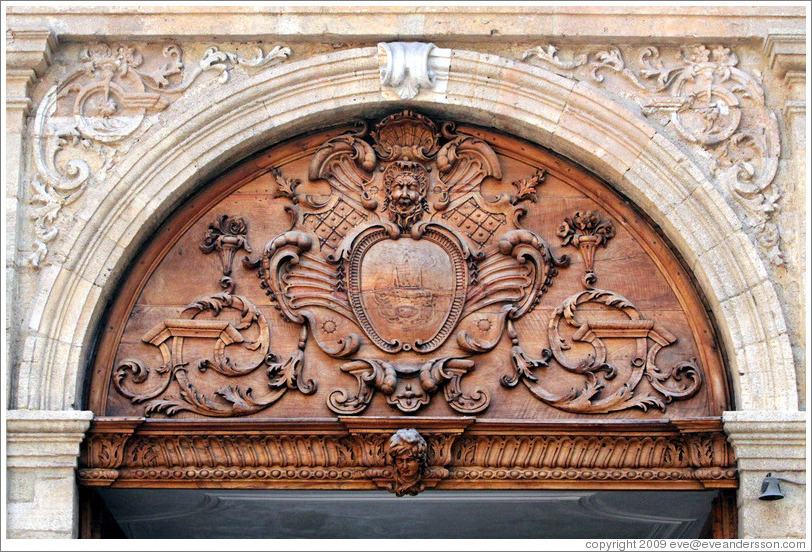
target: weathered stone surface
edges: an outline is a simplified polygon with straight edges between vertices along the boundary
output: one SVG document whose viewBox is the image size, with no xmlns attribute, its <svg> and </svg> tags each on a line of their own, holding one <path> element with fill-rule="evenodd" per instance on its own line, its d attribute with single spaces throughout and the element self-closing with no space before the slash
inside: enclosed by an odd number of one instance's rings
<svg viewBox="0 0 812 552">
<path fill-rule="evenodd" d="M 658 224 L 696 276 L 725 345 L 737 408 L 791 412 L 806 407 L 804 272 L 807 268 L 806 143 L 805 19 L 803 7 L 468 7 L 435 6 L 350 9 L 342 7 L 35 7 L 13 6 L 8 9 L 6 197 L 8 302 L 6 374 L 11 407 L 67 411 L 82 403 L 80 391 L 92 336 L 118 280 L 141 245 L 176 204 L 211 177 L 263 147 L 313 128 L 408 106 L 382 86 L 377 42 L 413 41 L 435 42 L 436 82 L 408 101 L 432 112 L 510 132 L 554 149 L 607 180 Z M 563 66 L 576 60 L 574 47 L 559 55 L 557 67 L 522 59 L 522 53 L 540 46 L 539 37 L 567 40 L 581 51 L 599 51 L 614 43 L 624 51 L 654 43 L 664 51 L 701 44 L 735 46 L 739 69 L 764 95 L 763 109 L 776 114 L 780 143 L 779 165 L 770 186 L 781 192 L 770 220 L 781 237 L 785 264 L 777 267 L 763 254 L 756 219 L 731 207 L 737 199 L 714 182 L 709 154 L 676 131 L 672 120 L 647 116 L 625 90 L 611 84 L 623 75 L 602 69 L 606 82 L 577 82 Z M 100 133 L 79 132 L 58 154 L 63 179 L 48 179 L 37 157 L 45 123 L 51 121 L 48 92 L 82 68 L 81 51 L 99 41 L 135 47 L 151 71 L 169 59 L 162 52 L 170 37 L 183 43 L 183 71 L 168 80 L 177 84 L 198 71 L 187 90 L 165 97 L 166 105 L 149 112 L 130 134 L 107 142 Z M 52 525 L 36 509 L 46 489 L 30 468 L 20 467 L 9 479 L 14 504 L 27 504 L 10 527 L 20 536 L 70 535 L 76 526 Z M 748 536 L 770 536 L 772 517 L 798 535 L 797 526 L 773 515 L 784 501 L 768 505 L 752 501 L 752 487 L 762 473 L 742 478 L 742 527 Z M 267 55 L 275 43 L 289 47 L 293 52 L 279 63 L 250 67 L 258 39 Z M 77 195 L 65 162 L 84 158 L 93 176 Z M 210 46 L 224 67 L 198 72 Z M 800 492 L 791 486 L 784 491 L 794 501 Z M 25 259 L 37 259 L 38 270 L 26 266 Z M 59 493 L 73 493 L 68 483 Z"/>
<path fill-rule="evenodd" d="M 806 538 L 806 475 L 807 471 L 806 448 L 806 413 L 791 411 L 736 411 L 724 413 L 724 427 L 737 459 L 740 486 L 738 497 L 740 538 Z M 762 501 L 758 499 L 764 477 L 770 472 L 773 476 L 785 478 L 796 483 L 782 482 L 780 486 L 785 498 L 774 501 Z"/>
<path fill-rule="evenodd" d="M 7 464 L 9 483 L 7 531 L 7 538 L 73 538 L 77 537 L 78 509 L 76 494 L 75 472 L 80 446 L 94 413 L 87 411 L 68 411 L 11 410 L 6 413 L 7 439 Z"/>
</svg>

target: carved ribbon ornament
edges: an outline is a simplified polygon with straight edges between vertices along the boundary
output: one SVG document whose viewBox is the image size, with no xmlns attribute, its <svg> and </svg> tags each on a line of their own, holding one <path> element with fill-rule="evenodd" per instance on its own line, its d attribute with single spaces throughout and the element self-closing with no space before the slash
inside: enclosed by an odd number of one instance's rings
<svg viewBox="0 0 812 552">
<path fill-rule="evenodd" d="M 558 233 L 566 246 L 578 247 L 586 263 L 585 289 L 556 308 L 549 322 L 549 346 L 537 361 L 523 351 L 514 322 L 533 310 L 569 258 L 555 255 L 543 237 L 521 226 L 520 219 L 546 177 L 543 170 L 511 183 L 504 194 L 484 196 L 480 187 L 487 178 L 499 183 L 503 175 L 495 152 L 485 140 L 455 130 L 451 122 L 438 126 L 425 116 L 406 111 L 382 119 L 371 131 L 366 126 L 328 140 L 312 155 L 307 177 L 329 183 L 331 194 L 317 197 L 297 193 L 299 182 L 274 170 L 278 196 L 289 202 L 290 230 L 270 239 L 257 257 L 243 261 L 246 268 L 256 271 L 260 284 L 285 320 L 302 326 L 297 351 L 280 363 L 272 353 L 267 317 L 245 297 L 236 295 L 231 266 L 237 250 L 249 251 L 244 220 L 222 216 L 209 227 L 201 250 L 220 253 L 224 292 L 202 298 L 187 307 L 181 318 L 164 321 L 141 339 L 160 349 L 164 364 L 152 371 L 134 358 L 121 362 L 114 372 L 113 386 L 134 402 L 150 401 L 145 414 L 191 411 L 206 416 L 237 416 L 255 413 L 272 405 L 289 389 L 313 394 L 317 383 L 303 378 L 305 344 L 311 339 L 324 353 L 341 361 L 340 370 L 355 379 L 355 387 L 329 390 L 326 406 L 336 414 L 351 415 L 363 412 L 379 391 L 389 405 L 407 414 L 421 409 L 440 392 L 451 409 L 464 414 L 482 413 L 492 400 L 486 389 L 467 389 L 463 378 L 477 367 L 477 356 L 495 350 L 506 332 L 511 340 L 512 374 L 501 379 L 508 388 L 522 380 L 535 397 L 554 408 L 577 413 L 602 413 L 629 408 L 664 407 L 671 400 L 693 397 L 702 383 L 701 372 L 693 360 L 663 371 L 654 362 L 659 350 L 677 339 L 641 314 L 629 301 L 609 291 L 593 289 L 595 248 L 606 245 L 614 235 L 612 223 L 595 212 L 578 212 L 566 219 Z M 264 369 L 268 388 L 255 396 L 251 388 L 240 384 L 224 386 L 210 398 L 197 390 L 193 380 L 209 369 L 235 381 Z M 544 375 L 555 367 L 582 381 L 581 389 L 560 392 L 547 387 Z M 191 366 L 183 356 L 185 338 L 210 339 L 213 354 Z M 610 341 L 620 338 L 633 343 L 634 351 L 629 367 L 617 365 Z M 255 354 L 249 363 L 235 364 L 224 352 L 228 347 L 240 347 Z M 590 319 L 587 303 L 600 305 L 619 316 Z M 580 359 L 570 351 L 573 343 L 590 345 L 595 352 Z M 217 318 L 226 309 L 240 314 L 238 324 Z M 625 381 L 607 392 L 609 380 Z"/>
</svg>

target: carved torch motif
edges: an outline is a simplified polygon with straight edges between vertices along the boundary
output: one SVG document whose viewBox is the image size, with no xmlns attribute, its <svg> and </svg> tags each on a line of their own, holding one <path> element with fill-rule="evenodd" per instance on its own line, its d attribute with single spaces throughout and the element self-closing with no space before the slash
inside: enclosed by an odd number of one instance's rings
<svg viewBox="0 0 812 552">
<path fill-rule="evenodd" d="M 244 268 L 255 270 L 261 285 L 283 319 L 300 327 L 298 347 L 285 361 L 273 355 L 268 315 L 246 298 L 235 294 L 232 260 L 239 249 L 251 252 L 244 219 L 222 215 L 208 228 L 200 248 L 203 253 L 219 252 L 224 292 L 196 299 L 175 319 L 165 320 L 141 338 L 159 350 L 164 362 L 152 369 L 137 359 L 123 359 L 113 372 L 113 387 L 134 403 L 148 402 L 144 415 L 173 415 L 183 410 L 206 416 L 231 417 L 258 413 L 278 401 L 289 389 L 311 395 L 318 384 L 304 378 L 305 350 L 309 341 L 335 360 L 355 389 L 336 388 L 326 393 L 327 408 L 340 415 L 362 414 L 380 391 L 387 404 L 403 413 L 417 412 L 439 394 L 456 413 L 475 414 L 487 409 L 492 397 L 487 389 L 466 387 L 466 376 L 477 368 L 477 356 L 496 350 L 506 333 L 511 342 L 512 374 L 501 378 L 507 388 L 523 382 L 536 398 L 556 409 L 583 414 L 602 413 L 636 407 L 645 410 L 696 395 L 703 378 L 694 358 L 663 370 L 655 363 L 658 352 L 677 338 L 644 316 L 630 301 L 611 291 L 595 289 L 595 251 L 616 236 L 613 223 L 596 211 L 579 211 L 564 219 L 558 231 L 564 246 L 577 247 L 585 262 L 585 290 L 567 299 L 554 310 L 548 324 L 549 345 L 536 360 L 523 351 L 515 323 L 533 310 L 570 258 L 556 256 L 543 238 L 521 224 L 530 202 L 538 202 L 545 169 L 509 183 L 503 182 L 498 156 L 486 141 L 407 110 L 382 119 L 370 132 L 365 124 L 323 143 L 311 157 L 307 178 L 326 181 L 332 193 L 317 197 L 299 193 L 301 182 L 272 169 L 277 188 L 275 197 L 287 202 L 291 230 L 271 238 L 256 259 L 244 258 Z M 427 445 L 415 430 L 401 430 L 389 441 L 388 453 L 397 466 L 393 491 L 400 495 L 420 492 Z M 186 341 L 211 343 L 211 355 L 189 360 Z M 481 188 L 486 178 L 504 191 L 496 195 L 483 195 Z M 576 387 L 562 388 L 561 381 L 580 380 Z M 626 340 L 615 349 L 613 340 Z"/>
</svg>

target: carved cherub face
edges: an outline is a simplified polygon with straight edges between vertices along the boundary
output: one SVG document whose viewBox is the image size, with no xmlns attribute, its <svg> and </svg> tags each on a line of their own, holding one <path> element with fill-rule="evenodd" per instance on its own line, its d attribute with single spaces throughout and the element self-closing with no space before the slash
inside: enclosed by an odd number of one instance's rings
<svg viewBox="0 0 812 552">
<path fill-rule="evenodd" d="M 403 229 L 407 229 L 418 220 L 423 212 L 429 210 L 426 199 L 428 180 L 424 167 L 416 163 L 400 161 L 389 166 L 384 176 L 386 191 L 386 201 L 385 205 L 395 222 Z"/>
<path fill-rule="evenodd" d="M 427 466 L 427 443 L 415 429 L 401 429 L 394 434 L 387 445 L 387 455 L 391 458 L 394 468 L 394 483 L 390 489 L 399 496 L 406 494 L 416 494 L 424 488 L 420 480 Z"/>
<path fill-rule="evenodd" d="M 394 458 L 395 467 L 400 477 L 406 480 L 414 480 L 419 476 L 422 468 L 422 465 L 420 456 L 412 454 L 402 454 Z"/>
</svg>

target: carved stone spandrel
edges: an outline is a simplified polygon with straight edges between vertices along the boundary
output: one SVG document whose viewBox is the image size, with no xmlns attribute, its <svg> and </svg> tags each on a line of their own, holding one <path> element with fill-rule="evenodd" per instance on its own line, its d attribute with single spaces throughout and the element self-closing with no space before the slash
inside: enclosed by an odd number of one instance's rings
<svg viewBox="0 0 812 552">
<path fill-rule="evenodd" d="M 38 269 L 47 255 L 49 246 L 60 231 L 58 219 L 61 210 L 79 199 L 87 188 L 103 181 L 138 135 L 150 126 L 150 121 L 186 92 L 204 73 L 217 72 L 220 85 L 228 82 L 233 66 L 257 68 L 271 67 L 285 60 L 292 53 L 288 47 L 276 46 L 265 55 L 259 46 L 254 59 L 246 59 L 235 53 L 222 51 L 216 46 L 209 47 L 195 65 L 190 65 L 180 44 L 142 44 L 97 42 L 83 46 L 78 55 L 78 66 L 47 91 L 36 112 L 33 131 L 34 172 L 30 177 L 31 188 L 29 217 L 33 220 L 35 239 L 26 263 Z"/>
<path fill-rule="evenodd" d="M 735 210 L 768 262 L 776 266 L 784 265 L 785 259 L 778 220 L 783 192 L 775 179 L 782 147 L 777 117 L 767 104 L 761 72 L 742 69 L 736 51 L 724 45 L 687 43 L 678 48 L 651 45 L 641 48 L 629 48 L 597 46 L 578 49 L 568 48 L 565 54 L 548 44 L 525 51 L 520 59 L 542 64 L 565 76 L 597 86 L 613 94 L 632 98 L 640 105 L 643 115 L 660 123 L 667 132 L 702 158 L 714 182 Z M 630 64 L 627 60 L 635 57 L 638 62 Z"/>
</svg>

